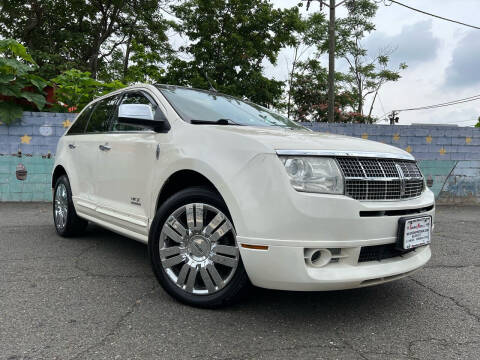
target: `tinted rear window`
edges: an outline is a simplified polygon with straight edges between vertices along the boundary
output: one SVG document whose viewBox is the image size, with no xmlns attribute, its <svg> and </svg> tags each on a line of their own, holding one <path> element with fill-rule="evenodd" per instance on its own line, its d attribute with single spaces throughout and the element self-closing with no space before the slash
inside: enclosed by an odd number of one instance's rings
<svg viewBox="0 0 480 360">
<path fill-rule="evenodd" d="M 88 123 L 86 131 L 88 133 L 92 133 L 107 132 L 109 129 L 109 121 L 115 109 L 117 101 L 120 96 L 116 95 L 115 96 L 109 97 L 99 101 L 92 114 Z"/>
<path fill-rule="evenodd" d="M 78 116 L 76 120 L 70 128 L 68 132 L 68 135 L 84 134 L 85 128 L 95 104 L 91 104 Z"/>
</svg>

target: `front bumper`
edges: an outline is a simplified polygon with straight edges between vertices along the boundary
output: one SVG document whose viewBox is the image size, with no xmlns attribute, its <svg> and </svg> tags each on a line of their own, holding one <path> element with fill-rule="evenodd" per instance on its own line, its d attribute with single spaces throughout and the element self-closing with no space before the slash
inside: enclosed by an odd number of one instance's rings
<svg viewBox="0 0 480 360">
<path fill-rule="evenodd" d="M 306 291 L 318 291 L 348 289 L 378 284 L 398 279 L 408 275 L 419 269 L 428 262 L 431 256 L 430 246 L 424 246 L 402 256 L 383 260 L 358 263 L 350 258 L 342 259 L 337 263 L 332 263 L 320 268 L 310 267 L 304 259 L 305 248 L 296 246 L 269 246 L 268 250 L 258 250 L 241 248 L 242 259 L 250 279 L 254 285 L 265 288 L 283 290 Z M 355 253 L 359 253 L 361 247 L 348 249 L 355 258 Z M 239 239 L 240 243 L 247 239 Z"/>
<path fill-rule="evenodd" d="M 283 290 L 310 291 L 335 290 L 361 287 L 378 284 L 397 279 L 412 273 L 426 264 L 431 256 L 430 246 L 420 247 L 411 252 L 385 259 L 359 262 L 359 256 L 362 248 L 379 245 L 392 244 L 397 241 L 398 220 L 403 216 L 416 216 L 431 215 L 434 219 L 434 197 L 430 190 L 426 190 L 419 198 L 393 202 L 362 202 L 341 196 L 316 195 L 301 193 L 290 194 L 289 201 L 293 206 L 271 209 L 278 217 L 277 227 L 270 221 L 268 234 L 272 234 L 272 238 L 238 235 L 237 239 L 245 268 L 252 283 L 258 287 Z M 337 260 L 322 267 L 315 267 L 306 260 L 307 253 L 314 249 L 332 249 L 340 252 L 341 256 Z M 241 245 L 258 245 L 267 246 L 269 250 L 259 250 L 246 247 Z M 400 211 L 407 211 L 407 214 L 392 215 L 382 215 L 382 211 L 392 211 L 396 214 Z M 271 216 L 262 216 L 264 223 Z M 375 215 L 364 216 L 365 212 Z M 422 208 L 421 212 L 413 213 Z"/>
</svg>

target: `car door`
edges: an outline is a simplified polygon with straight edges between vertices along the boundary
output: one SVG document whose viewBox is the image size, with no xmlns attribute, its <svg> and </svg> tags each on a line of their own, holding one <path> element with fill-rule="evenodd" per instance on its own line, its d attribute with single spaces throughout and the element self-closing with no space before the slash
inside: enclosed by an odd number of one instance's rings
<svg viewBox="0 0 480 360">
<path fill-rule="evenodd" d="M 85 134 L 85 130 L 91 116 L 97 104 L 98 103 L 92 103 L 83 110 L 65 135 L 64 140 L 65 145 L 63 150 L 65 153 L 64 157 L 65 159 L 64 163 L 69 179 L 72 192 L 72 198 L 79 213 L 88 213 L 94 212 L 94 205 L 92 197 L 94 193 L 94 184 L 90 181 L 92 174 L 92 163 L 98 154 L 91 148 L 89 137 Z"/>
<path fill-rule="evenodd" d="M 81 187 L 86 189 L 85 194 L 79 202 L 80 208 L 80 212 L 84 212 L 90 214 L 96 214 L 96 209 L 99 203 L 98 183 L 99 169 L 99 159 L 105 142 L 104 137 L 109 128 L 110 120 L 113 114 L 120 96 L 119 94 L 100 99 L 96 102 L 87 122 L 84 134 L 80 139 L 81 141 L 78 145 L 78 152 L 82 152 L 82 157 L 86 160 L 82 164 L 81 170 L 76 177 L 80 179 L 81 184 L 86 184 Z"/>
<path fill-rule="evenodd" d="M 152 199 L 151 193 L 154 169 L 158 164 L 158 152 L 164 135 L 137 126 L 118 123 L 118 108 L 110 123 L 110 130 L 104 137 L 105 145 L 109 147 L 101 153 L 98 162 L 99 170 L 97 176 L 97 186 L 99 202 L 98 210 L 107 221 L 130 231 L 144 235 L 148 233 L 149 210 Z M 127 91 L 118 104 L 146 104 L 152 107 L 152 112 L 161 111 L 157 104 L 147 92 L 141 91 Z"/>
</svg>

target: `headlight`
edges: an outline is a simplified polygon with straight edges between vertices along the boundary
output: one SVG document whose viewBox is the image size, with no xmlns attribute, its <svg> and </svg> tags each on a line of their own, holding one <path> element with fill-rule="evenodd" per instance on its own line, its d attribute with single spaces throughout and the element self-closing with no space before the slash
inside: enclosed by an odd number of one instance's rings
<svg viewBox="0 0 480 360">
<path fill-rule="evenodd" d="M 305 192 L 336 194 L 344 194 L 344 186 L 342 174 L 335 160 L 331 158 L 319 157 L 307 157 L 279 156 L 284 165 L 292 185 L 295 190 Z"/>
</svg>

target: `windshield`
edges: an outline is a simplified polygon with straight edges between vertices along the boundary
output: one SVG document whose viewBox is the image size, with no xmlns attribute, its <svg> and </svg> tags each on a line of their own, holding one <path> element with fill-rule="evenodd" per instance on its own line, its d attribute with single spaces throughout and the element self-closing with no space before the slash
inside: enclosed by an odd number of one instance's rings
<svg viewBox="0 0 480 360">
<path fill-rule="evenodd" d="M 283 116 L 256 104 L 230 96 L 207 91 L 176 87 L 172 86 L 157 86 L 184 121 L 195 123 L 216 123 L 255 126 L 274 126 L 287 128 L 304 129 L 303 127 Z"/>
</svg>

